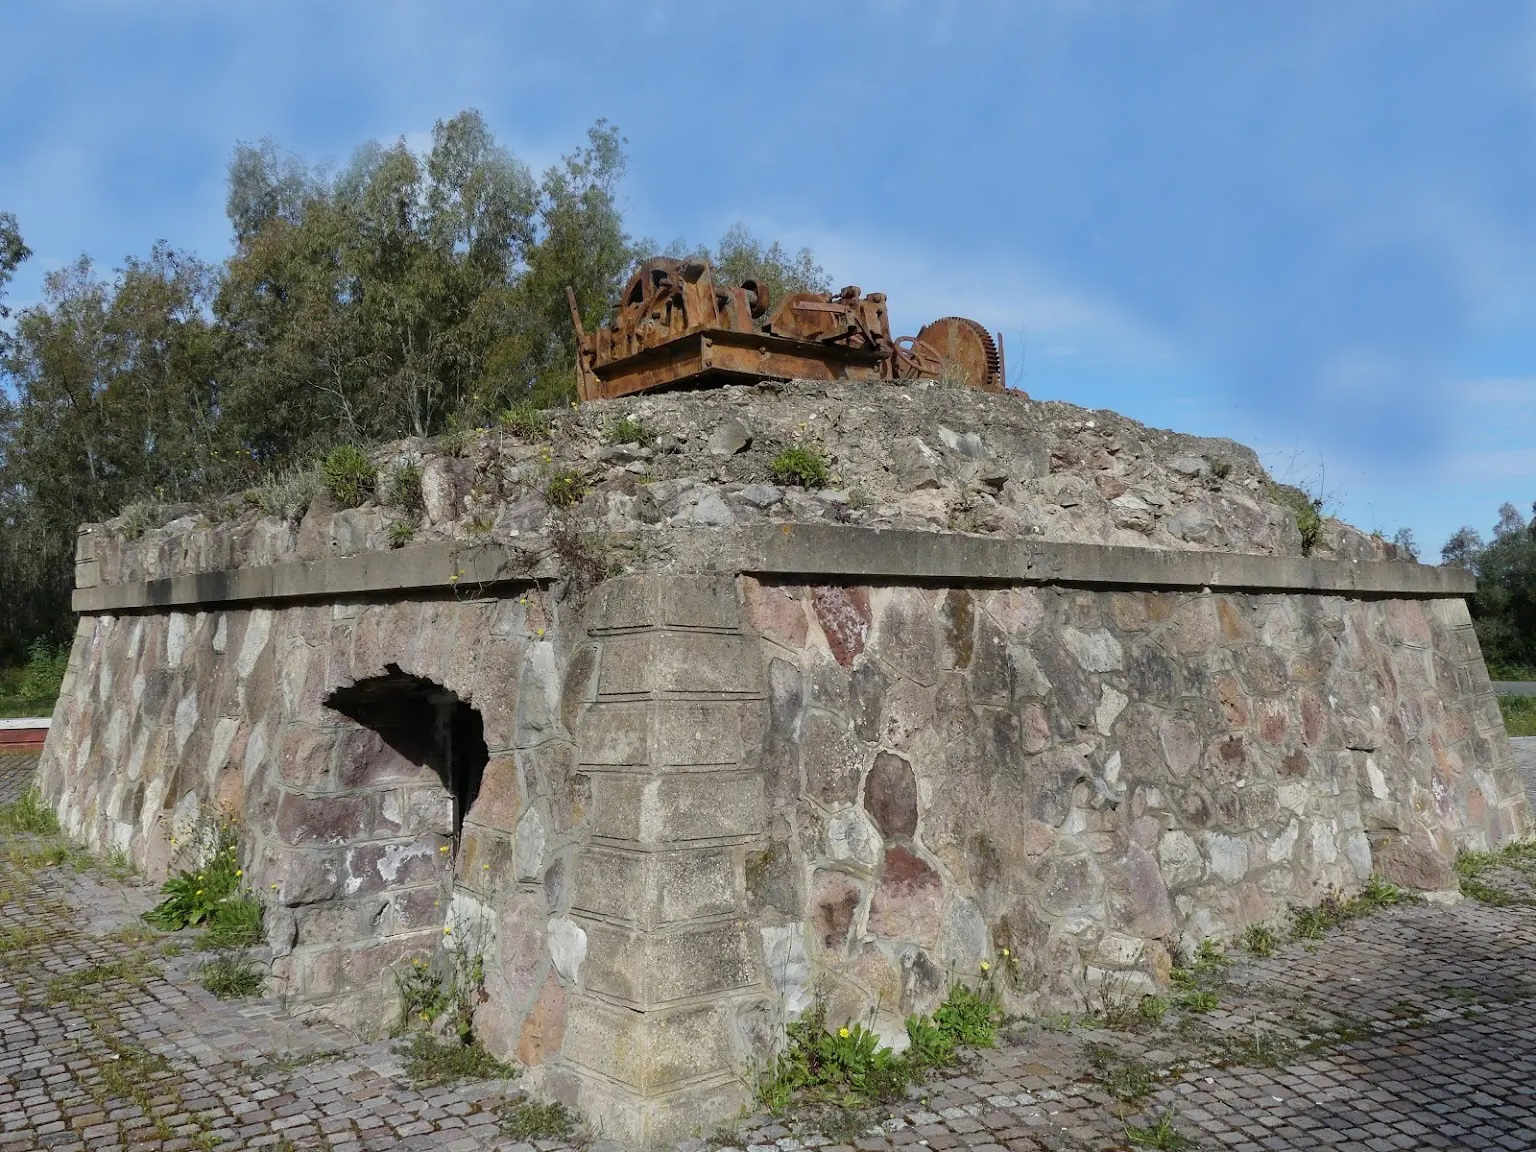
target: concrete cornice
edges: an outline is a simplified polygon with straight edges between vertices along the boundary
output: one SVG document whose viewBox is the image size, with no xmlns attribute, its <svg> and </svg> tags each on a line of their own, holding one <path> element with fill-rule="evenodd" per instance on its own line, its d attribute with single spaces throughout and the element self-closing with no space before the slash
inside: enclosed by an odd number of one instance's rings
<svg viewBox="0 0 1536 1152">
<path fill-rule="evenodd" d="M 1464 597 L 1475 591 L 1475 579 L 1463 569 L 1383 561 L 1358 562 L 1197 551 L 1177 551 L 822 524 L 780 524 L 731 529 L 677 528 L 615 534 L 604 542 L 635 556 L 641 566 L 664 570 L 738 572 L 764 576 L 821 578 L 830 581 L 922 582 L 964 584 L 1046 584 L 1178 590 L 1289 591 L 1328 595 L 1417 598 Z M 148 581 L 77 588 L 73 608 L 82 613 L 149 611 L 235 603 L 330 599 L 527 584 L 560 576 L 550 540 L 527 536 L 516 546 L 446 542 L 353 556 L 193 574 Z"/>
</svg>

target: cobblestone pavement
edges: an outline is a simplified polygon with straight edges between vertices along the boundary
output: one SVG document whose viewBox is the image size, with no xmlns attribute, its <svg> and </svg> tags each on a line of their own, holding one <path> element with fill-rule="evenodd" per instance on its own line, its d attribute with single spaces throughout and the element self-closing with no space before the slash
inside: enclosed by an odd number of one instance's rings
<svg viewBox="0 0 1536 1152">
<path fill-rule="evenodd" d="M 1484 876 L 1510 903 L 1414 904 L 1355 921 L 1317 941 L 1288 944 L 1266 960 L 1234 952 L 1231 967 L 1208 978 L 1215 1004 L 1205 1012 L 1174 1006 L 1158 1024 L 1106 997 L 1097 1018 L 1019 1025 L 965 1069 L 915 1090 L 905 1106 L 868 1113 L 757 1117 L 686 1148 L 793 1149 L 975 1148 L 985 1152 L 1178 1147 L 1264 1152 L 1292 1149 L 1536 1149 L 1536 898 L 1529 873 L 1511 865 Z M 49 852 L 34 837 L 0 836 L 0 1152 L 40 1149 L 333 1149 L 558 1150 L 561 1142 L 515 1143 L 497 1127 L 496 1113 L 514 1087 L 500 1080 L 432 1090 L 412 1088 L 388 1043 L 361 1044 L 341 1033 L 288 1018 L 273 1000 L 217 1001 L 194 980 L 196 956 L 164 957 L 161 938 L 136 926 L 154 892 L 99 865 Z M 17 795 L 30 764 L 0 755 L 0 804 Z"/>
</svg>

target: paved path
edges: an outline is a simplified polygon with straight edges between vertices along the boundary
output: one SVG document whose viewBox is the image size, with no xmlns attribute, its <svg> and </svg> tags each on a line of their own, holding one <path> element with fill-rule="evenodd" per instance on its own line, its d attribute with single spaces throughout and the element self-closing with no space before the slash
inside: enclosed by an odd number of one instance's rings
<svg viewBox="0 0 1536 1152">
<path fill-rule="evenodd" d="M 1534 813 L 1536 810 L 1536 736 L 1515 738 L 1510 741 L 1515 761 L 1524 781 L 1527 795 Z"/>
<path fill-rule="evenodd" d="M 1536 696 L 1536 682 L 1500 682 L 1494 681 L 1493 686 L 1495 693 L 1528 696 Z"/>
<path fill-rule="evenodd" d="M 1244 956 L 1207 981 L 1218 1005 L 1205 1013 L 1175 1008 L 1157 1025 L 1108 1001 L 1097 1019 L 1020 1025 L 958 1073 L 922 1086 L 904 1106 L 867 1112 L 755 1118 L 711 1143 L 743 1149 L 973 1148 L 993 1152 L 1122 1148 L 1161 1119 L 1196 1148 L 1260 1152 L 1294 1149 L 1536 1149 L 1536 891 L 1526 873 L 1507 868 L 1491 878 L 1512 904 L 1409 905 L 1354 922 L 1317 942 L 1289 944 L 1267 960 Z M 0 1151 L 142 1149 L 330 1149 L 533 1150 L 503 1133 L 496 1118 L 514 1086 L 497 1080 L 434 1090 L 412 1088 L 388 1043 L 359 1044 L 342 1033 L 290 1019 L 270 1000 L 218 1002 L 192 980 L 193 957 L 164 958 L 163 939 L 135 925 L 153 892 L 60 852 L 37 837 L 0 835 Z M 0 756 L 0 804 L 18 793 L 30 765 Z M 542 1151 L 570 1147 L 540 1140 Z"/>
</svg>

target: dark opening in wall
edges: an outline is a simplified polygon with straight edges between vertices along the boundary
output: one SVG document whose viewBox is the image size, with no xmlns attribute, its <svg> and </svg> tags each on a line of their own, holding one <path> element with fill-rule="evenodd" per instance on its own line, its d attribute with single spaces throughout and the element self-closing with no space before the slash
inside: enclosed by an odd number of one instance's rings
<svg viewBox="0 0 1536 1152">
<path fill-rule="evenodd" d="M 404 673 L 396 666 L 387 664 L 387 675 L 363 680 L 332 693 L 325 705 L 376 731 L 399 755 L 435 771 L 453 798 L 453 835 L 458 842 L 465 815 L 477 797 L 488 756 L 480 713 L 443 686 L 424 678 Z"/>
</svg>

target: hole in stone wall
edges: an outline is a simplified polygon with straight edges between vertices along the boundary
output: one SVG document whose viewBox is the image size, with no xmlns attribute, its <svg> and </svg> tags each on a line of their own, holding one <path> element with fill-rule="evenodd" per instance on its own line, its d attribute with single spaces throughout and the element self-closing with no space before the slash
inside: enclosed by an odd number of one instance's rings
<svg viewBox="0 0 1536 1152">
<path fill-rule="evenodd" d="M 453 836 L 458 843 L 464 818 L 476 798 L 489 757 L 480 713 L 445 687 L 425 678 L 408 674 L 391 664 L 384 676 L 366 679 L 331 693 L 326 706 L 377 732 L 390 747 L 413 763 L 432 768 L 453 798 Z"/>
</svg>

